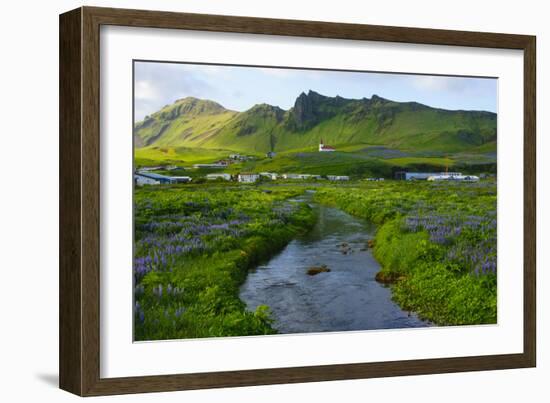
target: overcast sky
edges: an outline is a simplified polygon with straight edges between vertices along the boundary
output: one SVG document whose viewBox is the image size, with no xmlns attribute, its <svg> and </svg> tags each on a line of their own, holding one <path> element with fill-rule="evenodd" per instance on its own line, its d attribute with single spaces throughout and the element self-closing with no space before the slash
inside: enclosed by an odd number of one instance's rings
<svg viewBox="0 0 550 403">
<path fill-rule="evenodd" d="M 327 96 L 339 95 L 346 98 L 370 98 L 373 94 L 396 101 L 416 101 L 430 106 L 448 109 L 482 110 L 496 112 L 497 104 L 497 79 L 371 73 L 367 72 L 347 72 L 247 67 L 145 62 L 135 62 L 135 117 L 136 121 L 181 98 L 189 96 L 216 101 L 229 110 L 243 111 L 260 102 L 278 106 L 286 110 L 290 108 L 299 94 L 310 89 Z"/>
</svg>

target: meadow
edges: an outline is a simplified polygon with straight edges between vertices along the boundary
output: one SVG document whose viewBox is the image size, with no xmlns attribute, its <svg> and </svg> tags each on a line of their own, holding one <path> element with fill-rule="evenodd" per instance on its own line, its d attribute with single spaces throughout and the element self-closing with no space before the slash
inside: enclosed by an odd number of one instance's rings
<svg viewBox="0 0 550 403">
<path fill-rule="evenodd" d="M 439 325 L 488 324 L 496 323 L 497 314 L 496 197 L 496 183 L 492 181 L 483 181 L 479 183 L 458 183 L 387 181 L 348 187 L 328 187 L 318 190 L 315 197 L 318 202 L 336 206 L 353 215 L 362 217 L 379 225 L 374 245 L 374 255 L 383 267 L 376 277 L 381 282 L 391 285 L 394 299 L 403 309 L 416 312 L 420 317 Z"/>
<path fill-rule="evenodd" d="M 271 326 L 268 307 L 262 305 L 254 312 L 247 312 L 243 303 L 238 296 L 239 285 L 244 281 L 248 269 L 282 248 L 297 234 L 308 229 L 314 223 L 314 214 L 307 205 L 292 203 L 288 199 L 299 194 L 303 190 L 281 187 L 268 191 L 249 186 L 233 186 L 220 184 L 204 186 L 145 187 L 136 189 L 134 199 L 135 227 L 134 288 L 134 340 L 149 340 L 268 334 L 276 332 Z"/>
<path fill-rule="evenodd" d="M 231 183 L 212 183 L 200 185 L 148 186 L 136 188 L 134 202 L 135 215 L 134 306 L 135 340 L 150 340 L 271 334 L 276 333 L 268 307 L 264 305 L 249 313 L 239 297 L 239 289 L 249 270 L 275 254 L 296 236 L 309 230 L 316 221 L 314 211 L 306 204 L 291 201 L 307 189 L 315 189 L 314 202 L 339 208 L 353 215 L 375 223 L 378 227 L 374 241 L 373 254 L 382 266 L 376 280 L 391 287 L 394 299 L 404 310 L 416 312 L 420 317 L 438 325 L 488 324 L 496 322 L 497 273 L 496 258 L 496 183 L 490 180 L 476 183 L 420 182 L 391 181 L 373 182 L 360 181 L 328 186 L 327 182 L 242 185 Z"/>
<path fill-rule="evenodd" d="M 337 151 L 329 153 L 319 153 L 316 149 L 310 148 L 278 153 L 274 159 L 260 158 L 229 166 L 226 171 L 233 174 L 241 172 L 290 172 L 323 175 L 347 175 L 355 179 L 367 177 L 375 177 L 394 178 L 395 172 L 401 171 L 420 172 L 424 171 L 433 172 L 443 172 L 449 170 L 475 174 L 482 172 L 496 173 L 496 158 L 489 153 L 478 152 L 460 153 L 421 152 L 408 149 L 386 147 L 369 144 L 355 144 L 344 146 L 337 146 Z"/>
</svg>

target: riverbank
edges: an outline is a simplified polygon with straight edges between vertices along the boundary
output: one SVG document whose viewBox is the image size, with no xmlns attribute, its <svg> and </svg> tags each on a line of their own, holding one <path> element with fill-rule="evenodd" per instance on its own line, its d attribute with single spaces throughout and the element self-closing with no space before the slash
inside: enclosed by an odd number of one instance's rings
<svg viewBox="0 0 550 403">
<path fill-rule="evenodd" d="M 318 190 L 315 196 L 317 202 L 338 207 L 349 213 L 380 225 L 375 240 L 374 255 L 383 267 L 377 278 L 391 280 L 394 300 L 404 309 L 414 311 L 422 318 L 439 325 L 496 324 L 497 311 L 496 252 L 496 182 L 485 182 L 477 184 L 387 182 L 389 183 L 363 184 L 350 188 L 326 187 Z"/>
<path fill-rule="evenodd" d="M 340 209 L 310 202 L 313 196 L 309 193 L 299 198 L 310 205 L 316 212 L 317 220 L 312 229 L 306 233 L 298 235 L 280 252 L 251 271 L 241 287 L 240 297 L 251 312 L 264 303 L 269 306 L 274 327 L 281 334 L 412 328 L 429 326 L 412 313 L 403 310 L 391 299 L 391 290 L 375 281 L 375 276 L 381 267 L 367 247 L 368 240 L 374 236 L 375 226 Z"/>
<path fill-rule="evenodd" d="M 305 204 L 287 203 L 287 199 L 302 193 L 304 189 L 278 188 L 267 191 L 253 187 L 175 187 L 137 189 L 135 193 L 134 329 L 134 340 L 159 340 L 189 338 L 270 334 L 275 333 L 267 307 L 262 305 L 253 312 L 247 311 L 245 305 L 239 298 L 239 288 L 251 267 L 275 254 L 297 235 L 308 230 L 315 221 L 314 212 Z"/>
</svg>

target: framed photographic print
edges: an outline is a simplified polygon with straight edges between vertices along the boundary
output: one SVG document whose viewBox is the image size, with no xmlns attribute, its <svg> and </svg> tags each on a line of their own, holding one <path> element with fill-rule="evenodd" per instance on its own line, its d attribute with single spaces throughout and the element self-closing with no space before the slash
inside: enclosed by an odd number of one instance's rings
<svg viewBox="0 0 550 403">
<path fill-rule="evenodd" d="M 532 367 L 535 360 L 535 37 L 531 36 L 83 7 L 60 15 L 60 387 L 82 396 Z"/>
</svg>

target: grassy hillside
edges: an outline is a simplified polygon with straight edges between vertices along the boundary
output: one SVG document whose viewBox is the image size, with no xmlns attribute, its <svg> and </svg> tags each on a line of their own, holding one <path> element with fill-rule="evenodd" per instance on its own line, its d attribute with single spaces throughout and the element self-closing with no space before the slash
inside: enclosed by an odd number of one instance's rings
<svg viewBox="0 0 550 403">
<path fill-rule="evenodd" d="M 496 113 L 472 111 L 451 111 L 433 108 L 413 102 L 401 103 L 388 100 L 375 96 L 369 99 L 347 99 L 339 97 L 328 97 L 310 91 L 300 95 L 292 108 L 286 111 L 274 106 L 263 104 L 257 105 L 244 112 L 236 112 L 227 110 L 215 102 L 190 98 L 179 100 L 137 123 L 134 130 L 135 144 L 138 149 L 148 147 L 218 149 L 260 154 L 270 151 L 280 152 L 303 149 L 313 151 L 321 140 L 340 149 L 355 144 L 369 144 L 416 151 L 429 150 L 433 152 L 452 153 L 472 151 L 490 153 L 496 151 Z"/>
<path fill-rule="evenodd" d="M 135 144 L 137 148 L 153 145 L 159 147 L 172 147 L 195 146 L 218 132 L 237 112 L 227 110 L 215 102 L 190 98 L 180 99 L 173 104 L 166 106 L 159 111 L 147 117 L 142 121 L 135 124 L 134 131 Z"/>
<path fill-rule="evenodd" d="M 218 159 L 224 158 L 228 155 L 226 150 L 207 149 L 179 147 L 166 147 L 148 146 L 150 147 L 138 148 L 135 149 L 134 162 L 136 166 L 148 166 L 162 164 L 175 164 L 179 165 L 184 164 L 208 163 Z"/>
</svg>

